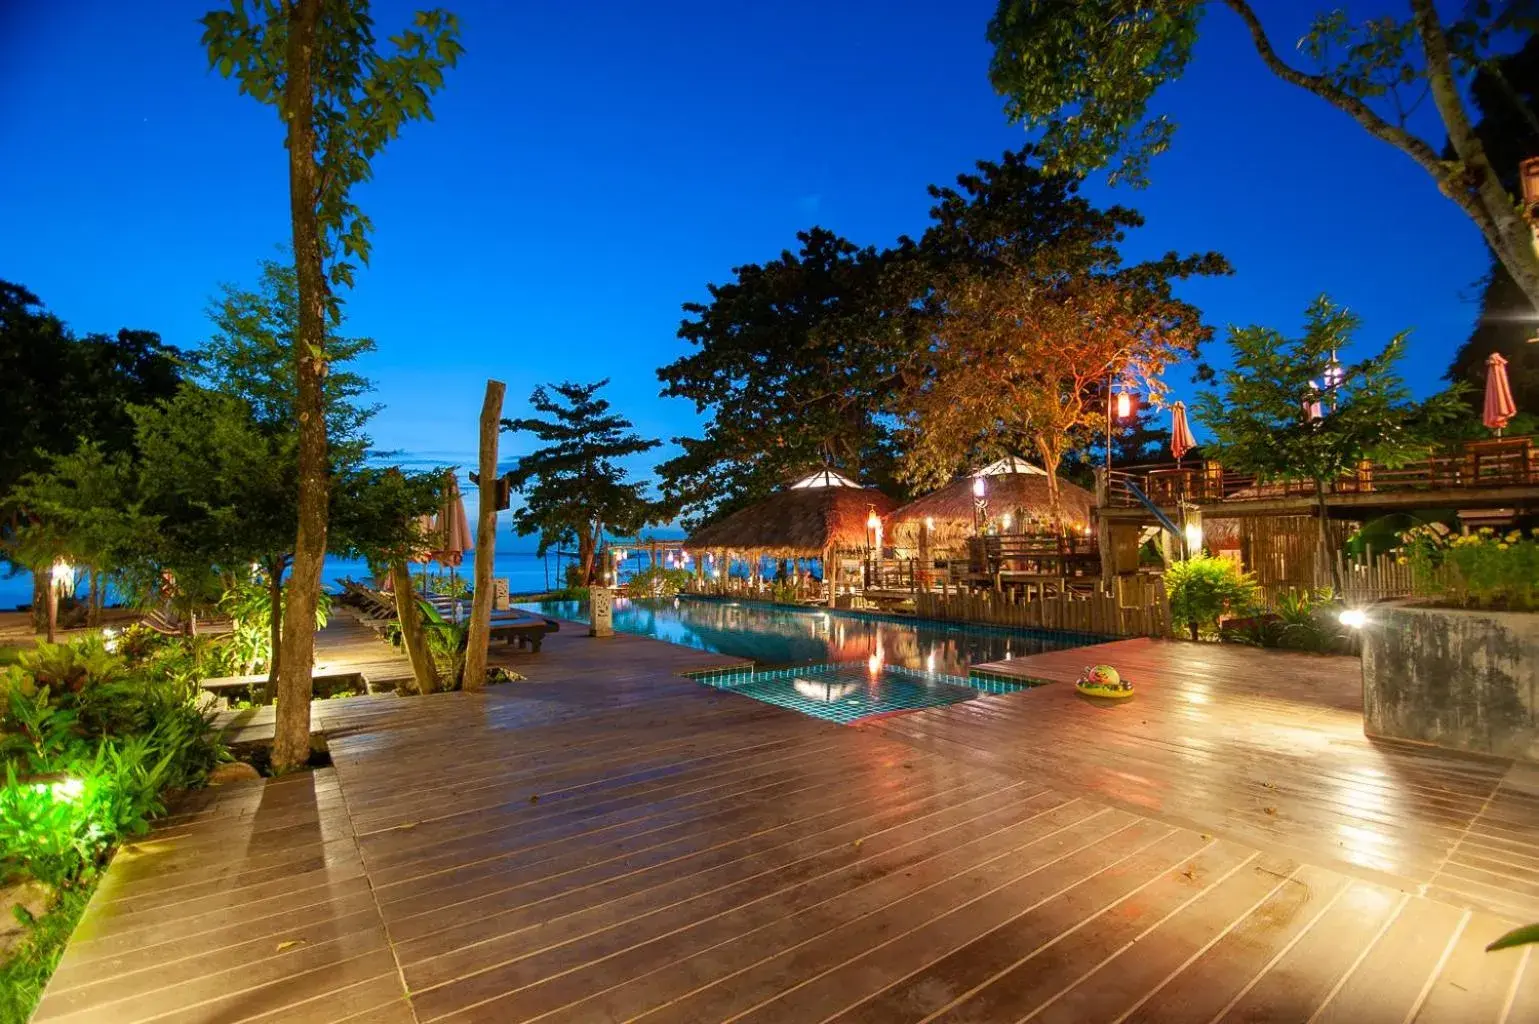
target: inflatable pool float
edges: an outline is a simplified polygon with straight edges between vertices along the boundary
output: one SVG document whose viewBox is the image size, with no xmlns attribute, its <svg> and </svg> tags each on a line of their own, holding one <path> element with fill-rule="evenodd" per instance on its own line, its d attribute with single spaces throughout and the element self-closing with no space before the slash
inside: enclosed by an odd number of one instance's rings
<svg viewBox="0 0 1539 1024">
<path fill-rule="evenodd" d="M 1131 682 L 1124 680 L 1115 668 L 1107 665 L 1097 665 L 1086 668 L 1075 684 L 1076 690 L 1083 695 L 1116 700 L 1131 698 L 1135 694 Z"/>
</svg>

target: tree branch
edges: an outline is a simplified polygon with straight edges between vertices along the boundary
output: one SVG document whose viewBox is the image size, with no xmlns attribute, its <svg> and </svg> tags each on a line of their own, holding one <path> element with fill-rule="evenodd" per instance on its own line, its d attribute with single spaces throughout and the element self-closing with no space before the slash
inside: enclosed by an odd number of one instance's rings
<svg viewBox="0 0 1539 1024">
<path fill-rule="evenodd" d="M 1436 150 L 1414 134 L 1389 123 L 1372 110 L 1363 100 L 1344 91 L 1324 76 L 1304 73 L 1290 66 L 1280 58 L 1273 47 L 1259 18 L 1247 0 L 1220 0 L 1242 19 L 1249 30 L 1256 50 L 1268 68 L 1279 78 L 1315 94 L 1353 117 L 1371 134 L 1403 151 L 1441 182 L 1448 178 L 1448 170 Z"/>
</svg>

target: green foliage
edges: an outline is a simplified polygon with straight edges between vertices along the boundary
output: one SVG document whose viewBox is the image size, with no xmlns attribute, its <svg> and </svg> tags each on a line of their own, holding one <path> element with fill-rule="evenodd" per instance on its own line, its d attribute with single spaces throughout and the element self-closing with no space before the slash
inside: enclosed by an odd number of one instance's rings
<svg viewBox="0 0 1539 1024">
<path fill-rule="evenodd" d="M 1240 626 L 1225 623 L 1220 637 L 1227 642 L 1241 642 L 1257 646 L 1325 653 L 1340 650 L 1349 644 L 1336 618 L 1334 596 L 1330 587 L 1314 590 L 1290 590 L 1277 597 L 1275 615 L 1260 616 Z"/>
<path fill-rule="evenodd" d="M 1539 528 L 1526 535 L 1515 529 L 1502 534 L 1486 526 L 1471 534 L 1454 534 L 1439 523 L 1416 527 L 1402 534 L 1402 560 L 1412 563 L 1415 581 L 1421 593 L 1460 607 L 1517 611 L 1539 611 Z"/>
<path fill-rule="evenodd" d="M 379 52 L 368 2 L 355 0 L 326 3 L 316 31 L 315 50 L 325 58 L 312 61 L 310 70 L 316 152 L 322 186 L 313 203 L 332 286 L 351 287 L 355 268 L 347 259 L 368 263 L 372 223 L 351 198 L 353 187 L 371 178 L 371 162 L 411 120 L 431 119 L 430 96 L 444 85 L 444 71 L 454 66 L 463 50 L 456 16 L 438 9 L 415 12 L 411 26 L 390 38 L 391 50 Z M 202 20 L 210 67 L 238 83 L 240 91 L 275 109 L 280 120 L 288 122 L 289 32 L 303 4 L 284 0 L 235 0 L 230 9 L 210 11 Z M 333 297 L 331 307 L 334 320 L 340 311 Z"/>
<path fill-rule="evenodd" d="M 698 412 L 711 414 L 701 438 L 675 438 L 683 453 L 658 466 L 669 508 L 694 524 L 750 504 L 814 468 L 832 464 L 867 479 L 890 480 L 895 462 L 891 424 L 880 415 L 908 345 L 904 332 L 911 295 L 905 286 L 905 256 L 861 247 L 820 227 L 798 233 L 799 248 L 764 263 L 734 267 L 732 282 L 708 285 L 710 303 L 687 303 L 678 335 L 694 350 L 658 371 L 664 396 L 689 399 Z"/>
<path fill-rule="evenodd" d="M 1197 417 L 1212 435 L 1204 450 L 1227 468 L 1254 475 L 1261 481 L 1310 480 L 1322 487 L 1355 471 L 1363 459 L 1394 468 L 1425 454 L 1444 424 L 1468 414 L 1454 390 L 1416 404 L 1395 368 L 1404 353 L 1405 334 L 1396 335 L 1374 355 L 1341 367 L 1342 382 L 1333 389 L 1324 387 L 1333 357 L 1349 348 L 1360 320 L 1322 295 L 1308 307 L 1304 336 L 1290 341 L 1274 329 L 1257 326 L 1231 329 L 1233 368 L 1221 374 L 1221 390 L 1204 392 L 1197 400 Z M 1322 405 L 1323 417 L 1311 420 L 1303 411 L 1313 401 Z"/>
<path fill-rule="evenodd" d="M 89 902 L 91 892 L 87 887 L 61 891 L 46 912 L 35 920 L 23 922 L 31 925 L 26 935 L 0 964 L 0 1022 L 22 1024 L 29 1019 L 75 927 Z"/>
<path fill-rule="evenodd" d="M 0 750 L 5 766 L 5 786 L 0 791 L 0 876 L 27 875 L 60 889 L 89 882 L 107 851 L 125 835 L 143 833 L 151 816 L 161 811 L 164 791 L 198 784 L 224 755 L 197 706 L 193 684 L 131 666 L 108 649 L 100 636 L 92 636 L 67 645 L 42 645 L 5 671 L 4 704 L 0 706 Z"/>
<path fill-rule="evenodd" d="M 448 689 L 459 689 L 463 683 L 463 673 L 468 646 L 470 625 L 467 617 L 464 621 L 456 622 L 445 616 L 430 604 L 424 601 L 419 603 L 423 616 L 423 630 L 429 653 L 434 660 L 440 680 L 446 681 Z"/>
<path fill-rule="evenodd" d="M 1296 47 L 1306 67 L 1295 66 L 1275 47 L 1251 0 L 1080 0 L 1000 0 L 987 34 L 995 49 L 989 73 L 996 91 L 1005 96 L 1007 114 L 1037 134 L 1045 167 L 1078 175 L 1109 165 L 1112 179 L 1144 184 L 1150 158 L 1169 147 L 1175 125 L 1150 105 L 1158 89 L 1182 75 L 1192 55 L 1203 13 L 1209 6 L 1224 6 L 1239 17 L 1261 62 L 1279 79 L 1311 93 L 1356 120 L 1365 131 L 1411 157 L 1474 222 L 1533 303 L 1539 303 L 1539 264 L 1512 192 L 1499 181 L 1491 155 L 1474 129 L 1468 96 L 1477 68 L 1489 77 L 1515 42 L 1526 42 L 1539 31 L 1539 10 L 1532 4 L 1478 2 L 1445 6 L 1451 19 L 1431 0 L 1414 0 L 1405 13 L 1352 20 L 1340 7 L 1319 10 Z M 1411 116 L 1429 95 L 1443 131 L 1426 138 L 1413 129 L 1428 120 Z M 1513 118 L 1534 119 L 1517 90 L 1505 89 L 1501 99 Z"/>
<path fill-rule="evenodd" d="M 1510 930 L 1486 946 L 1488 952 L 1511 948 L 1528 944 L 1539 943 L 1539 922 Z"/>
<path fill-rule="evenodd" d="M 1203 8 L 1201 4 L 1178 5 L 1134 0 L 1046 4 L 1037 0 L 1001 0 L 988 28 L 988 40 L 995 48 L 989 75 L 995 90 L 1005 96 L 1008 117 L 1041 131 L 1040 144 L 1048 171 L 1078 173 L 1104 166 L 1122 154 L 1111 178 L 1145 184 L 1149 159 L 1168 148 L 1176 125 L 1163 115 L 1148 117 L 1149 102 L 1161 85 L 1182 75 L 1191 56 Z"/>
<path fill-rule="evenodd" d="M 1231 560 L 1209 556 L 1199 556 L 1172 563 L 1164 575 L 1173 623 L 1185 623 L 1193 639 L 1197 638 L 1200 631 L 1216 627 L 1219 617 L 1226 614 L 1240 614 L 1252 609 L 1258 595 L 1258 586 L 1253 576 L 1244 572 Z"/>
<path fill-rule="evenodd" d="M 240 578 L 224 592 L 218 603 L 219 610 L 230 617 L 233 629 L 231 633 L 218 641 L 221 659 L 232 674 L 250 674 L 269 669 L 272 663 L 272 623 L 275 610 L 282 622 L 282 609 L 287 604 L 288 586 L 282 588 L 280 601 L 275 609 L 267 577 L 258 572 Z M 315 615 L 315 629 L 323 629 L 329 619 L 331 596 L 323 590 L 318 599 Z"/>
<path fill-rule="evenodd" d="M 471 589 L 469 580 L 460 575 L 439 574 L 428 579 L 426 589 L 429 594 L 454 599 L 464 599 L 470 595 Z"/>
<path fill-rule="evenodd" d="M 657 566 L 638 571 L 629 578 L 626 583 L 627 592 L 634 597 L 671 597 L 686 589 L 693 577 L 692 573 L 686 569 Z"/>
<path fill-rule="evenodd" d="M 60 319 L 44 309 L 38 297 L 17 284 L 0 280 L 0 434 L 6 441 L 0 448 L 0 500 L 4 500 L 28 472 L 47 472 L 49 458 L 74 451 L 82 438 L 95 443 L 107 458 L 132 448 L 133 424 L 126 411 L 131 406 L 167 397 L 175 391 L 180 377 L 179 353 L 151 332 L 122 329 L 115 335 L 93 334 L 77 339 Z"/>
<path fill-rule="evenodd" d="M 293 433 L 297 430 L 298 378 L 293 340 L 299 321 L 297 272 L 292 265 L 269 260 L 261 263 L 256 291 L 225 284 L 208 311 L 215 333 L 193 356 L 194 375 L 201 384 L 218 393 L 239 397 L 249 403 L 255 421 L 268 433 Z M 330 455 L 337 466 L 349 466 L 361 460 L 370 442 L 362 431 L 379 407 L 361 403 L 372 387 L 366 378 L 342 366 L 376 350 L 372 338 L 342 336 L 342 320 L 327 323 L 325 346 L 330 365 L 322 383 Z"/>
<path fill-rule="evenodd" d="M 524 495 L 524 505 L 513 513 L 513 526 L 520 536 L 539 535 L 537 553 L 543 555 L 551 547 L 576 540 L 582 568 L 590 568 L 596 543 L 605 528 L 624 534 L 636 533 L 654 517 L 657 508 L 647 499 L 642 483 L 630 481 L 618 460 L 649 451 L 661 443 L 632 434 L 630 421 L 612 412 L 608 400 L 596 396 L 608 379 L 591 384 L 564 383 L 535 389 L 529 400 L 533 409 L 547 418 L 527 417 L 503 420 L 502 429 L 530 433 L 541 445 L 519 459 L 509 474 L 511 487 Z"/>
</svg>

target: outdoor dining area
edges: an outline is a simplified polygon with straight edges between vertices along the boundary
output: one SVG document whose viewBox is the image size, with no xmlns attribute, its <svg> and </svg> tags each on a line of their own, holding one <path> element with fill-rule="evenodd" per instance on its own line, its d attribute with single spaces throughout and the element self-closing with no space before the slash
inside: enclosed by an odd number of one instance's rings
<svg viewBox="0 0 1539 1024">
<path fill-rule="evenodd" d="M 696 593 L 775 597 L 792 602 L 836 606 L 891 605 L 911 601 L 916 593 L 985 589 L 1018 591 L 1022 596 L 1063 593 L 1077 581 L 1089 586 L 1099 574 L 1099 557 L 1092 528 L 1093 494 L 1064 478 L 1054 481 L 1040 468 L 1017 456 L 992 462 L 911 503 L 900 506 L 883 493 L 827 468 L 797 480 L 765 500 L 698 530 L 682 544 L 694 557 Z"/>
</svg>

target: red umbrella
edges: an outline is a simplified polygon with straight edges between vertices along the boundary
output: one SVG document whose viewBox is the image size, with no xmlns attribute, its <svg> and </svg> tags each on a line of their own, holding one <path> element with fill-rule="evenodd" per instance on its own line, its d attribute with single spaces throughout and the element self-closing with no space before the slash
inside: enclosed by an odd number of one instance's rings
<svg viewBox="0 0 1539 1024">
<path fill-rule="evenodd" d="M 1517 411 L 1511 391 L 1506 368 L 1507 360 L 1498 353 L 1492 353 L 1486 361 L 1487 372 L 1482 423 L 1487 427 L 1497 432 L 1498 436 Z"/>
<path fill-rule="evenodd" d="M 473 548 L 468 520 L 455 476 L 451 471 L 446 476 L 442 509 L 438 516 L 435 542 L 436 546 L 432 553 L 433 559 L 451 570 L 451 582 L 454 578 L 453 569 L 462 563 L 464 554 Z"/>
<path fill-rule="evenodd" d="M 1178 400 L 1172 407 L 1171 450 L 1179 465 L 1185 453 L 1197 445 L 1189 428 L 1184 402 Z"/>
</svg>

